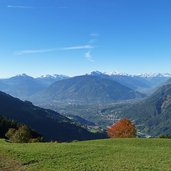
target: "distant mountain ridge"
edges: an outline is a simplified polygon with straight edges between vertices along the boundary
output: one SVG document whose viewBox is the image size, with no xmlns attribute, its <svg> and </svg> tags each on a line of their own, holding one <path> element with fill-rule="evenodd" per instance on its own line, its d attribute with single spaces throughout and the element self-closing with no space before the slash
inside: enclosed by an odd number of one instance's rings
<svg viewBox="0 0 171 171">
<path fill-rule="evenodd" d="M 57 74 L 52 76 L 48 75 L 47 76 L 43 76 L 36 78 L 34 78 L 25 74 L 21 74 L 10 78 L 4 79 L 0 79 L 0 90 L 9 94 L 15 97 L 17 97 L 23 100 L 25 100 L 32 95 L 38 92 L 43 90 L 53 83 L 59 80 L 65 79 L 69 78 L 69 77 L 62 75 L 57 75 Z"/>
<path fill-rule="evenodd" d="M 132 75 L 124 73 L 119 73 L 115 72 L 110 74 L 103 73 L 98 71 L 94 71 L 89 74 L 90 75 L 96 76 L 113 80 L 119 82 L 119 83 L 128 87 L 135 90 L 139 91 L 143 93 L 149 93 L 154 91 L 154 89 L 160 86 L 166 82 L 170 77 L 171 79 L 171 74 L 167 73 L 163 74 L 159 73 L 147 74 L 142 74 Z"/>
<path fill-rule="evenodd" d="M 10 78 L 8 79 L 0 79 L 0 90 L 5 92 L 13 96 L 18 97 L 22 99 L 26 99 L 29 96 L 35 93 L 44 89 L 46 87 L 43 85 L 38 81 L 32 77 L 29 76 L 25 74 L 21 74 L 23 75 L 18 75 Z M 1 85 L 6 85 L 2 87 Z"/>
<path fill-rule="evenodd" d="M 71 77 L 63 75 L 53 74 L 55 75 L 43 75 L 39 77 L 35 78 L 37 80 L 41 83 L 47 87 L 48 86 L 49 86 L 55 82 L 61 80 L 66 79 Z"/>
<path fill-rule="evenodd" d="M 74 78 L 68 76 L 55 74 L 53 75 L 49 75 L 41 76 L 36 78 L 29 76 L 25 74 L 21 74 L 10 78 L 4 79 L 0 79 L 0 90 L 20 99 L 25 100 L 30 99 L 30 97 L 43 91 L 56 82 L 59 81 Z M 166 73 L 167 74 L 150 74 L 132 75 L 124 73 L 113 73 L 111 74 L 103 73 L 99 71 L 94 71 L 89 74 L 83 75 L 84 76 L 88 75 L 90 76 L 94 76 L 105 79 L 111 80 L 121 84 L 121 85 L 142 93 L 143 94 L 149 95 L 153 92 L 154 92 L 156 88 L 162 85 L 170 78 L 170 74 Z"/>
<path fill-rule="evenodd" d="M 149 73 L 135 74 L 130 74 L 126 73 L 118 72 L 115 71 L 110 73 L 98 71 L 93 71 L 89 74 L 87 75 L 103 75 L 114 76 L 118 75 L 119 76 L 123 76 L 138 77 L 136 76 L 141 77 L 145 77 L 143 78 L 151 77 L 149 78 L 156 77 L 166 77 L 171 78 L 171 73 Z"/>
<path fill-rule="evenodd" d="M 94 76 L 85 75 L 83 76 L 79 76 L 64 80 L 58 81 L 53 84 L 45 90 L 37 94 L 32 96 L 30 100 L 31 100 L 37 104 L 47 104 L 56 103 L 87 104 L 92 104 L 111 103 L 120 100 L 125 100 L 137 98 L 142 97 L 144 97 L 144 95 L 129 88 L 115 81 L 108 79 L 98 77 Z"/>
</svg>

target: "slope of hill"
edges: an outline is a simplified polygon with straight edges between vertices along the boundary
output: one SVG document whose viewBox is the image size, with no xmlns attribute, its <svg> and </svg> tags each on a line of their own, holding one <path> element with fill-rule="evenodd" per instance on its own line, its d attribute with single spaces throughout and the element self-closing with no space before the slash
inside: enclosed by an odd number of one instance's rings
<svg viewBox="0 0 171 171">
<path fill-rule="evenodd" d="M 162 134 L 167 134 L 171 135 L 171 84 L 167 84 L 165 85 L 164 85 L 160 88 L 152 95 L 150 97 L 143 101 L 133 105 L 129 108 L 123 111 L 122 112 L 123 116 L 129 117 L 130 118 L 134 120 L 139 127 L 140 129 L 149 134 L 154 136 L 158 136 Z"/>
<path fill-rule="evenodd" d="M 83 125 L 88 126 L 95 126 L 95 123 L 89 121 L 79 116 L 75 115 L 67 115 L 68 118 Z"/>
<path fill-rule="evenodd" d="M 0 171 L 15 171 L 19 170 L 36 171 L 169 171 L 171 167 L 171 160 L 170 156 L 171 152 L 171 141 L 166 139 L 109 139 L 107 140 L 101 140 L 80 142 L 68 143 L 42 143 L 20 144 L 11 144 L 4 141 L 0 139 Z"/>
<path fill-rule="evenodd" d="M 45 137 L 47 141 L 48 140 L 70 141 L 75 140 L 83 140 L 97 138 L 96 134 L 91 133 L 79 126 L 67 118 L 61 115 L 60 114 L 50 110 L 40 108 L 33 105 L 29 102 L 24 102 L 18 99 L 6 94 L 2 92 L 0 92 L 0 115 L 4 116 L 10 119 L 12 119 L 24 124 L 28 125 L 31 129 L 35 130 Z"/>
<path fill-rule="evenodd" d="M 49 104 L 56 103 L 87 104 L 93 104 L 110 103 L 121 100 L 125 100 L 143 97 L 143 94 L 137 92 L 125 86 L 124 86 L 117 82 L 112 80 L 101 78 L 98 77 L 85 75 L 86 76 L 79 76 L 64 80 L 56 82 L 47 89 L 44 91 L 32 97 L 32 101 L 39 104 Z"/>
</svg>

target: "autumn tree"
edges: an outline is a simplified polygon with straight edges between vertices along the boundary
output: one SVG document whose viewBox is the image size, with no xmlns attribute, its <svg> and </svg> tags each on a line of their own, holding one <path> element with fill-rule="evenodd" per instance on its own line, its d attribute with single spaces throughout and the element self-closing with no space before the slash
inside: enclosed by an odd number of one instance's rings
<svg viewBox="0 0 171 171">
<path fill-rule="evenodd" d="M 126 119 L 121 119 L 110 127 L 108 128 L 107 133 L 109 137 L 114 138 L 132 138 L 136 137 L 136 128 L 135 126 L 130 120 Z"/>
</svg>

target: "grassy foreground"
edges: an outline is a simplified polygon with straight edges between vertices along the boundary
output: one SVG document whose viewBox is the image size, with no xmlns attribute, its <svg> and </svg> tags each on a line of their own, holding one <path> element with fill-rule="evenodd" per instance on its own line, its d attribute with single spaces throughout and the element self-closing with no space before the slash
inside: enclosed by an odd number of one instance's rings
<svg viewBox="0 0 171 171">
<path fill-rule="evenodd" d="M 3 140 L 0 140 L 0 170 L 3 171 L 69 171 L 147 171 L 171 171 L 171 140 L 167 139 L 108 139 L 106 140 L 100 140 L 80 142 L 68 143 L 46 143 L 24 144 L 12 144 L 8 143 Z"/>
</svg>

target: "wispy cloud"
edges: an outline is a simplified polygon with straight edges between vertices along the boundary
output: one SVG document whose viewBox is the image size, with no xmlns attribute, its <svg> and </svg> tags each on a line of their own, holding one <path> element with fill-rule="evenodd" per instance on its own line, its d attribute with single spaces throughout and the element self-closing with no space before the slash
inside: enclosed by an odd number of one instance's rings
<svg viewBox="0 0 171 171">
<path fill-rule="evenodd" d="M 91 52 L 92 51 L 89 51 L 85 53 L 85 57 L 88 61 L 93 62 L 94 62 Z"/>
<path fill-rule="evenodd" d="M 41 53 L 45 53 L 59 51 L 64 51 L 77 50 L 92 49 L 95 47 L 91 45 L 79 45 L 77 46 L 72 46 L 60 48 L 56 48 L 42 49 L 36 49 L 24 50 L 16 52 L 15 55 L 19 55 L 17 56 L 22 55 L 30 54 Z"/>
<path fill-rule="evenodd" d="M 15 51 L 15 55 L 19 55 L 17 56 L 29 54 L 42 53 L 52 52 L 58 50 L 55 48 L 51 48 L 53 49 L 33 49 L 27 50 L 23 50 L 16 52 Z"/>
<path fill-rule="evenodd" d="M 91 37 L 89 41 L 87 42 L 90 44 L 95 44 L 96 43 L 99 36 L 99 34 L 97 33 L 92 33 L 88 35 Z"/>
<path fill-rule="evenodd" d="M 90 36 L 95 38 L 99 37 L 99 34 L 97 33 L 91 33 Z"/>
<path fill-rule="evenodd" d="M 35 8 L 30 6 L 26 6 L 14 5 L 7 5 L 7 8 L 11 8 L 22 9 L 30 9 Z"/>
<path fill-rule="evenodd" d="M 89 33 L 90 39 L 88 42 L 88 44 L 93 45 L 96 43 L 99 36 L 99 34 L 97 33 L 91 33 L 90 35 Z M 84 57 L 85 58 L 89 61 L 91 62 L 95 62 L 94 61 L 92 54 L 92 50 L 89 49 L 85 54 Z"/>
<path fill-rule="evenodd" d="M 80 46 L 74 46 L 68 47 L 60 48 L 60 50 L 77 50 L 88 49 L 92 49 L 95 47 L 91 45 L 82 45 Z"/>
<path fill-rule="evenodd" d="M 62 9 L 66 9 L 69 7 L 65 6 L 43 6 L 45 7 L 41 6 L 37 7 L 39 6 L 35 7 L 37 6 L 29 6 L 15 5 L 7 5 L 7 8 L 20 9 L 41 9 L 54 8 Z"/>
</svg>

